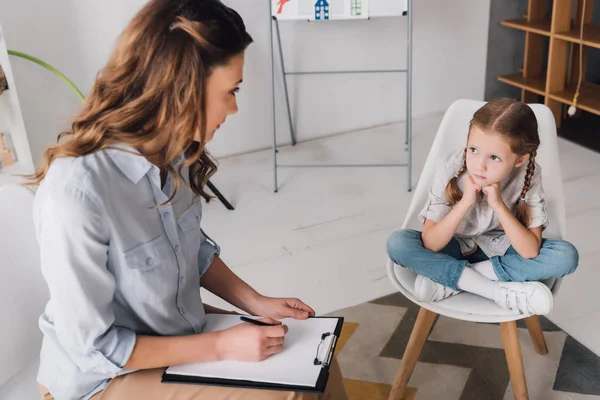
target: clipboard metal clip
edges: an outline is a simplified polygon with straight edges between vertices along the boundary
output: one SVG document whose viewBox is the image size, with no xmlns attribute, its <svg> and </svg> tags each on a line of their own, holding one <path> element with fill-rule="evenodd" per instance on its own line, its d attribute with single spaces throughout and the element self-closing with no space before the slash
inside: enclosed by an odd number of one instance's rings
<svg viewBox="0 0 600 400">
<path fill-rule="evenodd" d="M 333 355 L 333 350 L 337 341 L 338 337 L 334 334 L 330 332 L 322 333 L 321 340 L 317 348 L 316 355 L 313 363 L 316 367 L 318 365 L 325 366 L 329 366 L 331 362 Z M 323 357 L 322 362 L 319 358 L 321 347 L 325 342 L 328 337 L 331 337 L 331 340 L 329 340 L 329 345 Z"/>
</svg>

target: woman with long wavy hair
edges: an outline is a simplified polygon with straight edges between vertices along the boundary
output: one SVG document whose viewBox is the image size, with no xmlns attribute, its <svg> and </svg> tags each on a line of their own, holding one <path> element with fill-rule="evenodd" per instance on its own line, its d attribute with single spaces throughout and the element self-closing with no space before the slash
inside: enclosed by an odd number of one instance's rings
<svg viewBox="0 0 600 400">
<path fill-rule="evenodd" d="M 288 329 L 277 320 L 286 317 L 301 319 L 314 315 L 314 311 L 299 299 L 266 297 L 260 294 L 234 274 L 219 257 L 220 248 L 201 228 L 201 199 L 211 200 L 203 188 L 217 166 L 204 148 L 228 116 L 237 112 L 236 94 L 242 81 L 245 48 L 252 42 L 240 15 L 217 0 L 151 0 L 132 20 L 119 38 L 115 51 L 99 75 L 71 131 L 46 151 L 42 165 L 30 178 L 29 184 L 37 186 L 34 214 L 41 255 L 42 272 L 50 290 L 50 299 L 39 323 L 44 335 L 38 377 L 42 398 L 111 400 L 130 399 L 317 399 L 317 395 L 193 385 L 162 385 L 161 375 L 165 367 L 184 363 L 224 360 L 259 362 L 281 351 Z M 216 333 L 201 333 L 208 313 L 221 311 L 202 304 L 200 286 L 248 313 L 263 316 L 273 327 L 245 323 Z M 346 400 L 338 365 L 333 363 L 327 391 L 321 398 Z"/>
</svg>

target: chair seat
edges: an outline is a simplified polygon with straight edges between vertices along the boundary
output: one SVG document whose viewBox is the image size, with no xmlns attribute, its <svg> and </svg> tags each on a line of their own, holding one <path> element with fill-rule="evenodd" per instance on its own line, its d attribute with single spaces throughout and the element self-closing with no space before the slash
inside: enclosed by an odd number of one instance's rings
<svg viewBox="0 0 600 400">
<path fill-rule="evenodd" d="M 467 321 L 487 323 L 496 323 L 513 321 L 525 318 L 526 316 L 516 315 L 509 311 L 498 306 L 492 301 L 471 293 L 463 292 L 436 303 L 427 303 L 419 302 L 414 296 L 414 285 L 417 275 L 414 271 L 397 265 L 392 260 L 388 260 L 388 275 L 395 287 L 405 296 L 410 300 L 420 306 L 438 314 L 453 318 Z M 543 282 L 550 287 L 554 281 Z"/>
<path fill-rule="evenodd" d="M 41 397 L 38 391 L 37 374 L 39 366 L 39 362 L 36 361 L 28 366 L 23 370 L 8 381 L 4 385 L 0 386 L 0 399 L 21 400 L 37 400 Z"/>
</svg>

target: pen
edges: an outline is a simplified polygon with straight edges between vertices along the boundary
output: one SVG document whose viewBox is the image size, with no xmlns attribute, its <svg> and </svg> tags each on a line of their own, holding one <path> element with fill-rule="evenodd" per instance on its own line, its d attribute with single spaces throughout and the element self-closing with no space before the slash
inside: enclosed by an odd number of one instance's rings
<svg viewBox="0 0 600 400">
<path fill-rule="evenodd" d="M 275 326 L 272 324 L 270 324 L 257 320 L 243 316 L 241 316 L 240 319 L 245 322 L 246 322 L 259 326 Z"/>
</svg>

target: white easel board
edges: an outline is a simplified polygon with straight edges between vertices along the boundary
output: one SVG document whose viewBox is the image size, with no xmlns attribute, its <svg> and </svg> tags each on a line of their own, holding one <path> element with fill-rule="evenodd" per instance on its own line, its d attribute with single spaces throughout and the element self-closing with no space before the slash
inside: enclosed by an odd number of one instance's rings
<svg viewBox="0 0 600 400">
<path fill-rule="evenodd" d="M 314 21 L 364 19 L 376 17 L 382 17 L 401 16 L 405 14 L 408 7 L 408 0 L 271 0 L 272 15 L 279 20 L 309 20 Z"/>
</svg>

